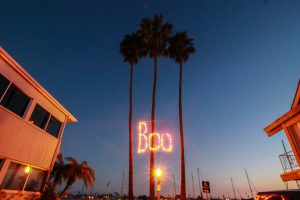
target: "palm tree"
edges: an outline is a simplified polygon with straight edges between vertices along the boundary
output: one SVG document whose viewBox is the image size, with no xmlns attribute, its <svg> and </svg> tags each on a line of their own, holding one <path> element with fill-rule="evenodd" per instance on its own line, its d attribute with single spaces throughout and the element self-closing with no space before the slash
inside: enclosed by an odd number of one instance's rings
<svg viewBox="0 0 300 200">
<path fill-rule="evenodd" d="M 133 179 L 133 137 L 132 116 L 132 110 L 133 106 L 132 99 L 132 91 L 133 73 L 134 67 L 138 62 L 139 58 L 145 55 L 145 51 L 143 51 L 143 41 L 140 35 L 136 33 L 132 33 L 131 35 L 126 35 L 120 45 L 120 52 L 124 58 L 124 62 L 126 62 L 130 64 L 130 79 L 129 100 L 129 186 L 128 190 L 129 200 L 134 200 Z"/>
<path fill-rule="evenodd" d="M 179 64 L 180 68 L 179 79 L 179 117 L 180 139 L 180 147 L 181 169 L 181 189 L 180 198 L 181 200 L 185 200 L 186 198 L 185 166 L 184 145 L 184 140 L 182 112 L 182 65 L 189 59 L 189 55 L 195 52 L 195 49 L 193 43 L 193 39 L 188 38 L 188 36 L 186 32 L 178 32 L 173 37 L 169 39 L 169 45 L 168 51 L 169 57 L 174 58 L 175 62 Z"/>
<path fill-rule="evenodd" d="M 64 175 L 64 179 L 66 180 L 66 184 L 63 190 L 60 195 L 61 196 L 65 193 L 70 186 L 75 183 L 76 180 L 79 179 L 83 180 L 86 187 L 87 187 L 93 184 L 95 180 L 95 173 L 93 169 L 89 167 L 86 161 L 83 161 L 80 165 L 77 161 L 77 160 L 71 157 L 67 157 L 66 160 L 70 162 L 69 163 L 65 165 L 65 168 L 66 172 Z"/>
<path fill-rule="evenodd" d="M 65 163 L 63 157 L 63 156 L 60 152 L 58 155 L 52 171 L 50 177 L 50 179 L 53 179 L 53 183 L 52 188 L 53 186 L 53 191 L 55 190 L 56 186 L 61 184 L 64 178 L 66 172 Z"/>
<path fill-rule="evenodd" d="M 155 132 L 155 110 L 156 96 L 157 74 L 157 58 L 163 55 L 166 55 L 167 51 L 166 48 L 168 39 L 172 31 L 172 25 L 168 23 L 163 23 L 163 15 L 155 15 L 153 19 L 144 18 L 140 24 L 140 28 L 139 32 L 142 36 L 145 42 L 147 53 L 153 60 L 154 64 L 154 79 L 153 83 L 152 102 L 151 123 L 152 121 L 151 128 L 151 133 Z M 154 173 L 154 153 L 152 150 L 150 153 L 150 163 L 149 182 L 150 200 L 155 200 L 155 185 L 153 171 Z M 153 139 L 150 143 L 152 147 L 154 143 Z"/>
</svg>

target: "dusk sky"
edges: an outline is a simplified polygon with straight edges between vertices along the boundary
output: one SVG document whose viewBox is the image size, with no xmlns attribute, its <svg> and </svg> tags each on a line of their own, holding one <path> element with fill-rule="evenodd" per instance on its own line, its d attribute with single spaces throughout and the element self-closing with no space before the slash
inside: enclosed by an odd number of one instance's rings
<svg viewBox="0 0 300 200">
<path fill-rule="evenodd" d="M 125 35 L 136 31 L 141 20 L 146 17 L 152 17 L 156 14 L 163 14 L 165 22 L 173 23 L 174 31 L 186 31 L 194 40 L 196 51 L 184 65 L 183 76 L 183 112 L 186 161 L 187 193 L 192 195 L 191 171 L 194 176 L 196 196 L 199 192 L 196 168 L 200 169 L 201 178 L 211 182 L 212 196 L 232 195 L 230 177 L 243 195 L 250 192 L 244 170 L 245 167 L 257 191 L 286 188 L 279 177 L 283 171 L 278 156 L 284 151 L 280 140 L 284 139 L 286 146 L 290 149 L 284 133 L 280 132 L 270 138 L 262 131 L 265 127 L 290 109 L 299 79 L 300 69 L 300 1 L 269 0 L 245 1 L 190 1 L 171 0 L 153 1 L 147 0 L 125 1 L 102 1 L 98 0 L 82 1 L 5 1 L 1 3 L 0 16 L 0 45 L 25 69 L 77 118 L 78 122 L 67 126 L 63 138 L 61 150 L 64 156 L 73 156 L 79 161 L 87 160 L 98 176 L 93 190 L 101 193 L 107 191 L 106 184 L 111 181 L 111 192 L 121 192 L 122 171 L 126 172 L 126 189 L 127 191 L 128 155 L 129 66 L 124 62 L 119 50 L 119 45 Z M 167 177 L 162 187 L 162 195 L 174 195 L 172 173 L 176 174 L 177 192 L 179 192 L 180 176 L 178 108 L 178 88 L 179 66 L 172 60 L 165 58 L 159 58 L 158 63 L 157 105 L 156 118 L 174 137 L 174 153 L 157 153 L 156 163 L 165 167 Z M 151 58 L 145 58 L 136 65 L 134 76 L 134 120 L 135 150 L 137 142 L 137 121 L 151 119 L 151 103 L 153 76 L 153 64 Z M 148 180 L 149 154 L 140 155 L 135 151 L 134 164 L 135 195 L 148 194 Z M 70 189 L 74 192 L 81 190 L 81 181 Z"/>
</svg>

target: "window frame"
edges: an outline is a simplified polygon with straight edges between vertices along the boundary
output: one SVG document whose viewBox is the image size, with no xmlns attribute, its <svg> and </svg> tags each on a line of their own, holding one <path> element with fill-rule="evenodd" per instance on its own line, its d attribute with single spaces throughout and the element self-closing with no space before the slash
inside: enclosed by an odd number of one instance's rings
<svg viewBox="0 0 300 200">
<path fill-rule="evenodd" d="M 34 108 L 28 121 L 29 121 L 30 124 L 37 128 L 38 128 L 46 133 L 51 136 L 57 139 L 59 139 L 59 135 L 60 136 L 63 125 L 63 121 L 62 123 L 58 118 L 53 115 L 46 109 L 41 105 L 38 103 L 36 103 Z M 44 128 L 43 129 L 37 126 L 33 123 L 30 122 L 30 119 L 33 113 L 35 108 L 38 105 L 39 106 L 47 112 L 49 113 L 49 115 L 46 123 Z M 59 122 L 60 123 L 60 127 L 58 132 L 57 135 L 58 136 L 55 136 L 51 133 L 47 132 L 47 130 L 49 123 L 52 118 L 53 118 Z"/>
<path fill-rule="evenodd" d="M 63 124 L 63 122 L 62 122 L 53 115 L 51 113 L 50 116 L 48 120 L 47 124 L 45 128 L 45 132 L 54 137 L 58 139 L 59 139 L 59 135 L 60 136 Z M 47 130 L 49 123 L 52 118 L 53 118 L 60 123 L 60 126 L 58 131 L 57 136 L 55 136 L 51 133 L 47 132 Z"/>
<path fill-rule="evenodd" d="M 23 119 L 24 119 L 28 112 L 29 108 L 30 108 L 33 101 L 33 97 L 23 90 L 19 87 L 13 82 L 4 75 L 2 73 L 0 74 L 4 77 L 10 82 L 2 96 L 1 95 L 0 102 L 0 106 L 3 108 L 7 111 L 8 111 L 15 116 L 19 117 Z M 24 109 L 24 113 L 21 116 L 15 113 L 9 109 L 2 105 L 1 104 L 1 103 L 3 100 L 8 91 L 12 85 L 18 90 L 22 93 L 29 98 L 29 101 L 27 106 L 25 110 Z"/>
<path fill-rule="evenodd" d="M 31 124 L 40 129 L 46 132 L 46 129 L 50 120 L 51 116 L 52 116 L 51 113 L 38 103 L 36 103 L 30 116 L 28 120 L 30 124 Z M 40 127 L 33 123 L 32 122 L 31 118 L 33 114 L 36 107 L 37 106 L 39 106 L 41 108 L 49 114 L 47 118 L 46 122 L 43 128 Z"/>
<path fill-rule="evenodd" d="M 0 190 L 9 191 L 14 191 L 31 192 L 41 192 L 45 184 L 45 182 L 49 173 L 50 172 L 46 169 L 41 168 L 39 167 L 24 163 L 14 160 L 8 160 L 9 164 L 8 163 L 8 167 L 4 174 L 2 182 L 0 183 Z M 6 175 L 8 171 L 8 169 L 11 164 L 11 163 L 18 164 L 25 167 L 28 166 L 30 166 L 30 171 L 26 176 L 26 178 L 21 190 L 11 189 L 9 189 L 1 188 L 2 187 L 4 182 L 3 182 Z M 25 190 L 27 186 L 28 182 L 29 179 L 32 171 L 32 169 L 40 170 L 45 172 L 44 177 L 41 184 L 40 190 L 36 191 Z M 0 159 L 4 159 L 5 162 L 5 159 L 0 157 Z"/>
<path fill-rule="evenodd" d="M 8 78 L 4 74 L 0 72 L 0 73 L 3 77 L 9 81 L 9 83 L 6 89 L 3 94 L 0 98 L 0 107 L 4 109 L 9 112 L 15 116 L 20 118 L 24 120 L 28 113 L 33 103 L 33 97 L 19 87 L 12 81 Z M 30 99 L 27 106 L 22 116 L 19 115 L 15 113 L 1 104 L 1 103 L 3 100 L 3 99 L 12 85 Z M 46 123 L 44 128 L 43 129 L 30 122 L 31 115 L 33 114 L 35 107 L 33 109 L 30 116 L 27 121 L 32 125 L 35 127 L 40 129 L 41 130 L 42 130 L 53 137 L 57 139 L 59 139 L 64 122 L 61 121 L 50 112 L 41 105 L 42 104 L 36 103 L 35 106 L 38 105 L 47 112 L 49 113 L 49 115 Z M 60 127 L 58 131 L 57 136 L 55 136 L 52 134 L 46 131 L 49 123 L 52 117 L 57 120 L 60 124 Z"/>
<path fill-rule="evenodd" d="M 2 157 L 0 157 L 0 173 L 1 171 L 6 159 Z"/>
<path fill-rule="evenodd" d="M 4 92 L 0 98 L 0 102 L 2 102 L 3 99 L 6 94 L 12 83 L 13 82 L 9 80 L 6 76 L 1 73 L 0 73 L 3 77 L 9 81 L 9 83 Z"/>
</svg>

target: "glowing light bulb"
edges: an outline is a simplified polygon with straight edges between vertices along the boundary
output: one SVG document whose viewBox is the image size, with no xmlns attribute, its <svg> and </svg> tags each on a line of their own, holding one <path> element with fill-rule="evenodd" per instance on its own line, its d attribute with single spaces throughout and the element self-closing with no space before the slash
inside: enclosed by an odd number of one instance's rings
<svg viewBox="0 0 300 200">
<path fill-rule="evenodd" d="M 25 173 L 28 174 L 30 172 L 31 168 L 29 165 L 27 165 L 24 170 Z"/>
</svg>

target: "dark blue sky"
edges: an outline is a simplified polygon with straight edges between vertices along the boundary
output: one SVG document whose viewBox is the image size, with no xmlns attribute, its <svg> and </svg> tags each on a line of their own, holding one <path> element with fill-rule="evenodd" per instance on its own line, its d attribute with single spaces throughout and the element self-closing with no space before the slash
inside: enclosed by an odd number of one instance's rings
<svg viewBox="0 0 300 200">
<path fill-rule="evenodd" d="M 136 30 L 142 18 L 152 17 L 157 13 L 163 14 L 166 21 L 174 24 L 174 31 L 186 30 L 195 43 L 196 52 L 184 66 L 183 98 L 187 175 L 190 195 L 192 192 L 190 172 L 196 177 L 196 168 L 200 169 L 202 178 L 211 181 L 213 195 L 231 194 L 230 176 L 242 193 L 249 193 L 244 168 L 246 168 L 257 190 L 276 189 L 285 187 L 278 176 L 282 171 L 278 156 L 283 151 L 280 140 L 286 137 L 281 132 L 269 139 L 262 129 L 290 108 L 299 77 L 300 69 L 300 1 L 261 0 L 249 1 L 124 1 L 7 1 L 1 3 L 0 18 L 0 45 L 72 113 L 78 118 L 78 123 L 68 125 L 63 138 L 62 153 L 66 156 L 73 156 L 80 161 L 85 160 L 96 170 L 97 176 L 95 191 L 105 192 L 107 180 L 111 180 L 111 191 L 120 192 L 123 169 L 127 173 L 128 101 L 129 65 L 124 63 L 119 51 L 119 44 L 125 35 Z M 177 191 L 179 191 L 179 155 L 177 98 L 178 86 L 178 66 L 172 61 L 164 58 L 159 60 L 159 69 L 157 101 L 157 119 L 165 122 L 175 138 L 175 150 L 173 154 L 158 153 L 157 163 L 166 166 L 169 178 L 174 171 L 177 181 Z M 135 69 L 134 80 L 134 124 L 140 119 L 150 119 L 153 70 L 152 61 L 148 58 L 142 60 Z M 135 194 L 147 193 L 148 155 L 135 155 Z M 172 181 L 167 179 L 162 190 L 162 194 L 173 194 Z M 77 183 L 71 191 L 78 191 L 81 186 Z"/>
</svg>

